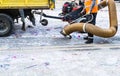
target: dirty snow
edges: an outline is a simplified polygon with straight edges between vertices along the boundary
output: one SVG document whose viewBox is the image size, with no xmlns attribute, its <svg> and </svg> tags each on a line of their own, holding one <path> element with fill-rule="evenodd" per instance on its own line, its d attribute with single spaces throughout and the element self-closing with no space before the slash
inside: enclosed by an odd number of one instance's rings
<svg viewBox="0 0 120 76">
<path fill-rule="evenodd" d="M 119 74 L 120 68 L 120 39 L 120 28 L 118 28 L 118 32 L 117 33 L 114 37 L 108 38 L 104 38 L 95 36 L 94 39 L 94 43 L 92 44 L 84 44 L 84 42 L 83 37 L 87 34 L 76 33 L 72 33 L 72 39 L 69 39 L 65 38 L 59 33 L 66 24 L 68 24 L 67 22 L 63 22 L 60 20 L 46 18 L 44 19 L 48 19 L 49 23 L 48 26 L 42 26 L 39 22 L 39 15 L 35 15 L 36 19 L 36 26 L 33 27 L 35 28 L 27 28 L 25 32 L 20 29 L 21 27 L 21 22 L 15 24 L 15 33 L 8 37 L 1 37 L 0 40 L 0 76 L 120 76 L 120 72 Z M 96 25 L 102 28 L 109 28 L 109 21 L 108 10 L 109 9 L 105 8 L 98 12 L 97 19 L 97 23 Z M 53 15 L 57 16 L 61 11 L 61 5 L 65 2 L 63 1 L 57 1 L 56 9 L 52 11 L 50 10 L 44 10 L 45 14 Z M 120 8 L 120 3 L 116 2 L 117 11 L 118 19 L 118 25 L 120 25 Z M 26 18 L 26 25 L 31 25 L 31 21 L 30 23 Z"/>
</svg>

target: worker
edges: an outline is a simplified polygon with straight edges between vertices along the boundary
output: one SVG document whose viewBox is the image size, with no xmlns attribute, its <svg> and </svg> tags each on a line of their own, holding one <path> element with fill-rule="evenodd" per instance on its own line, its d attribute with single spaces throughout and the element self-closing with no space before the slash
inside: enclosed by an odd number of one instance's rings
<svg viewBox="0 0 120 76">
<path fill-rule="evenodd" d="M 85 10 L 86 14 L 90 14 L 93 15 L 93 18 L 91 22 L 88 22 L 94 25 L 96 24 L 96 18 L 98 10 L 98 6 L 97 3 L 98 5 L 98 0 L 85 0 L 84 2 Z M 89 33 L 87 34 L 89 35 L 83 38 L 88 41 L 85 42 L 86 44 L 93 43 L 93 34 Z"/>
</svg>

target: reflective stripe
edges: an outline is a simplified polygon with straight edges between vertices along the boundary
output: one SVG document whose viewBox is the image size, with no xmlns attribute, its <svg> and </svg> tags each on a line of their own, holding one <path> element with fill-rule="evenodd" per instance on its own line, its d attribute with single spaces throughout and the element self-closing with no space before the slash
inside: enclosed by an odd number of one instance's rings
<svg viewBox="0 0 120 76">
<path fill-rule="evenodd" d="M 91 3 L 92 5 L 92 0 L 85 0 L 84 4 L 85 6 L 86 13 L 88 13 L 90 11 Z M 92 13 L 97 13 L 98 11 L 98 7 L 97 3 L 98 5 L 98 0 L 96 0 L 96 4 L 93 8 L 91 12 Z"/>
<path fill-rule="evenodd" d="M 93 39 L 93 37 L 88 36 L 89 39 Z"/>
</svg>

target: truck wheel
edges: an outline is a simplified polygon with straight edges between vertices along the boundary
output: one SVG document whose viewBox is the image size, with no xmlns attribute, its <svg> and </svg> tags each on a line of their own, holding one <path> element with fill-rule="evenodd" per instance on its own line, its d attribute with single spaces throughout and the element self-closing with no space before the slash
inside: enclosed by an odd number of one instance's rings
<svg viewBox="0 0 120 76">
<path fill-rule="evenodd" d="M 44 19 L 43 18 L 40 22 L 43 26 L 47 26 L 48 24 L 48 20 Z"/>
<path fill-rule="evenodd" d="M 9 15 L 5 14 L 0 14 L 0 37 L 2 37 L 10 35 L 13 30 L 13 20 Z"/>
</svg>

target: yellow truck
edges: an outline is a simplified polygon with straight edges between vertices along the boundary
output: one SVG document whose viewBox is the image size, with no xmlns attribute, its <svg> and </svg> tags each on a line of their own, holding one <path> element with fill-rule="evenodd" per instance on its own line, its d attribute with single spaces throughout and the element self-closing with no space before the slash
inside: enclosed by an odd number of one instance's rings
<svg viewBox="0 0 120 76">
<path fill-rule="evenodd" d="M 34 24 L 35 24 L 35 19 L 33 13 L 31 12 L 34 8 L 34 10 L 41 9 L 41 10 L 48 9 L 54 9 L 55 5 L 55 0 L 0 0 L 0 37 L 7 36 L 11 34 L 12 31 L 13 33 L 14 27 L 14 20 L 19 18 L 21 17 L 23 24 L 23 25 L 22 29 L 25 30 L 24 26 L 25 27 L 24 19 L 25 17 L 29 17 L 30 21 Z M 43 21 L 45 21 L 44 19 Z"/>
</svg>

